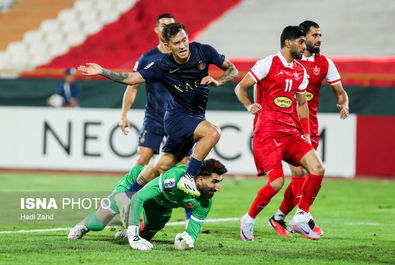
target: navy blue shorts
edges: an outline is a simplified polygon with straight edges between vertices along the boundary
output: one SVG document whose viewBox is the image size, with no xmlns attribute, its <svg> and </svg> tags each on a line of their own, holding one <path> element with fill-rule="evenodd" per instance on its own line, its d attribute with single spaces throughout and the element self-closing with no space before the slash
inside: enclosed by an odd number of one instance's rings
<svg viewBox="0 0 395 265">
<path fill-rule="evenodd" d="M 138 146 L 146 147 L 152 149 L 154 152 L 154 154 L 159 154 L 159 149 L 164 137 L 166 136 L 164 129 L 158 127 L 150 122 L 146 120 L 145 120 L 139 134 L 139 142 Z"/>
<path fill-rule="evenodd" d="M 195 130 L 199 123 L 206 119 L 203 117 L 198 117 L 190 115 L 180 112 L 173 111 L 171 112 L 166 112 L 164 118 L 164 125 L 167 136 L 166 142 L 161 151 L 173 154 L 177 159 L 179 161 L 187 155 L 191 155 L 191 150 L 195 142 L 193 136 Z"/>
</svg>

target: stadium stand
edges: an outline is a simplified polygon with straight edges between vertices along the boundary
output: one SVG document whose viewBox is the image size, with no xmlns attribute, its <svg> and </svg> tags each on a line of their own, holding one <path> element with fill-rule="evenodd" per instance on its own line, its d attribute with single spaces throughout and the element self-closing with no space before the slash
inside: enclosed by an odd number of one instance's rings
<svg viewBox="0 0 395 265">
<path fill-rule="evenodd" d="M 99 1 L 99 4 L 92 0 L 83 0 L 53 1 L 44 0 L 36 1 L 25 0 L 8 12 L 6 17 L 0 19 L 0 25 L 10 23 L 17 26 L 7 27 L 8 31 L 15 30 L 18 34 L 14 32 L 10 38 L 2 40 L 0 44 L 7 47 L 5 51 L 0 56 L 3 60 L 0 64 L 0 70 L 30 70 L 47 63 L 57 56 L 64 54 L 72 47 L 77 46 L 84 42 L 88 36 L 97 32 L 105 25 L 118 19 L 121 14 L 129 9 L 136 2 L 128 0 Z M 28 14 L 24 20 L 20 17 L 29 9 L 36 11 Z M 21 37 L 22 41 L 14 41 Z M 39 29 L 34 29 L 35 25 Z M 3 32 L 6 27 L 3 27 Z"/>
</svg>

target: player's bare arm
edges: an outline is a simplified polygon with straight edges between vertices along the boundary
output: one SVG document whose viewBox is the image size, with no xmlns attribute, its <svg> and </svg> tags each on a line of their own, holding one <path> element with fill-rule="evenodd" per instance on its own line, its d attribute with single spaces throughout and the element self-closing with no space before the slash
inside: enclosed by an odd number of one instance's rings
<svg viewBox="0 0 395 265">
<path fill-rule="evenodd" d="M 79 65 L 78 69 L 83 75 L 92 76 L 101 75 L 113 81 L 124 84 L 131 85 L 139 84 L 145 82 L 144 78 L 142 77 L 140 73 L 136 72 L 121 72 L 113 71 L 103 68 L 99 65 L 94 63 L 86 63 L 86 65 Z"/>
<path fill-rule="evenodd" d="M 299 120 L 306 119 L 308 124 L 309 114 L 309 110 L 305 92 L 302 94 L 296 93 L 297 108 Z M 310 134 L 309 132 L 305 132 L 305 134 L 304 134 L 308 141 L 310 142 Z M 307 128 L 302 128 L 305 130 Z M 303 127 L 303 123 L 302 126 Z"/>
<path fill-rule="evenodd" d="M 127 127 L 131 127 L 130 121 L 128 120 L 127 115 L 128 112 L 135 100 L 139 85 L 140 84 L 135 84 L 137 85 L 129 85 L 125 91 L 123 98 L 121 115 L 121 119 L 119 124 L 124 135 L 128 135 L 128 130 L 126 130 Z"/>
<path fill-rule="evenodd" d="M 239 100 L 250 113 L 255 114 L 259 113 L 262 108 L 260 104 L 256 103 L 252 103 L 248 95 L 247 89 L 255 85 L 255 81 L 251 76 L 250 74 L 247 74 L 237 85 L 235 88 L 235 93 L 237 97 Z"/>
<path fill-rule="evenodd" d="M 341 119 L 345 119 L 348 117 L 349 113 L 349 103 L 348 96 L 341 83 L 339 83 L 331 86 L 333 91 L 337 98 L 338 102 L 337 107 L 339 110 Z"/>
<path fill-rule="evenodd" d="M 223 64 L 222 63 L 221 69 L 225 71 L 224 72 L 223 74 L 220 78 L 216 79 L 210 76 L 207 76 L 202 79 L 201 84 L 206 85 L 208 85 L 216 87 L 223 85 L 235 79 L 238 75 L 238 71 L 234 65 L 229 61 L 226 58 Z"/>
</svg>

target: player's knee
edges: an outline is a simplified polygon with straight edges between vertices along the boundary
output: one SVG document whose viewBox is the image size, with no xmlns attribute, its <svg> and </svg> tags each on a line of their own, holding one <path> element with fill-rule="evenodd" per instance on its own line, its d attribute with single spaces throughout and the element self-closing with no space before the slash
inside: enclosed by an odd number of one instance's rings
<svg viewBox="0 0 395 265">
<path fill-rule="evenodd" d="M 151 157 L 150 155 L 142 154 L 140 154 L 137 159 L 136 165 L 146 165 L 148 164 Z"/>
<path fill-rule="evenodd" d="M 158 165 L 153 169 L 157 171 L 156 172 L 157 174 L 155 175 L 159 175 L 164 173 L 172 167 L 166 164 L 161 164 L 159 165 Z"/>
<path fill-rule="evenodd" d="M 325 169 L 322 163 L 318 163 L 312 166 L 310 174 L 317 175 L 324 175 L 325 173 Z"/>
<path fill-rule="evenodd" d="M 278 191 L 279 190 L 283 187 L 284 183 L 284 179 L 282 176 L 281 178 L 277 178 L 277 179 L 271 182 L 270 183 L 270 184 L 273 188 L 274 189 Z"/>
<path fill-rule="evenodd" d="M 210 141 L 215 145 L 220 139 L 221 135 L 221 130 L 220 128 L 216 126 L 212 126 L 210 129 L 209 134 Z"/>
<path fill-rule="evenodd" d="M 268 173 L 268 181 L 273 188 L 273 189 L 277 190 L 277 191 L 281 189 L 284 184 L 284 176 L 282 168 L 276 168 L 278 169 L 274 169 L 269 172 Z"/>
<path fill-rule="evenodd" d="M 301 167 L 297 167 L 292 170 L 292 175 L 296 177 L 304 177 L 306 174 L 305 170 Z"/>
</svg>

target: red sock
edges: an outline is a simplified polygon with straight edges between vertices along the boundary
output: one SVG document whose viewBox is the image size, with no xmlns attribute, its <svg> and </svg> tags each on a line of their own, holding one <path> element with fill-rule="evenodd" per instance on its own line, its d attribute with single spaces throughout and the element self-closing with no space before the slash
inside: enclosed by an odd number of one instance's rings
<svg viewBox="0 0 395 265">
<path fill-rule="evenodd" d="M 294 198 L 293 196 L 294 201 L 293 202 L 295 207 L 298 203 L 299 203 L 302 195 L 303 184 L 307 178 L 305 177 L 296 177 L 292 176 L 291 179 L 292 190 L 293 192 Z"/>
<path fill-rule="evenodd" d="M 294 196 L 292 187 L 292 183 L 290 183 L 287 188 L 284 194 L 284 198 L 280 206 L 280 211 L 286 215 L 293 209 L 295 205 L 294 202 Z"/>
<path fill-rule="evenodd" d="M 313 203 L 321 187 L 321 185 L 323 177 L 322 175 L 315 175 L 309 174 L 306 179 L 303 185 L 302 195 L 301 199 L 299 203 L 299 208 L 304 211 L 306 212 L 310 212 L 310 207 Z"/>
<path fill-rule="evenodd" d="M 271 199 L 278 191 L 277 191 L 271 186 L 269 182 L 259 190 L 257 196 L 253 202 L 250 208 L 248 213 L 251 218 L 256 218 L 256 217 L 265 206 L 269 203 Z"/>
<path fill-rule="evenodd" d="M 269 203 L 271 199 L 278 191 L 273 188 L 270 184 L 272 182 L 278 178 L 284 177 L 283 171 L 282 168 L 272 169 L 268 174 L 268 181 L 266 185 L 261 188 L 258 192 L 257 196 L 252 204 L 248 213 L 250 217 L 255 218 L 265 206 Z"/>
</svg>

